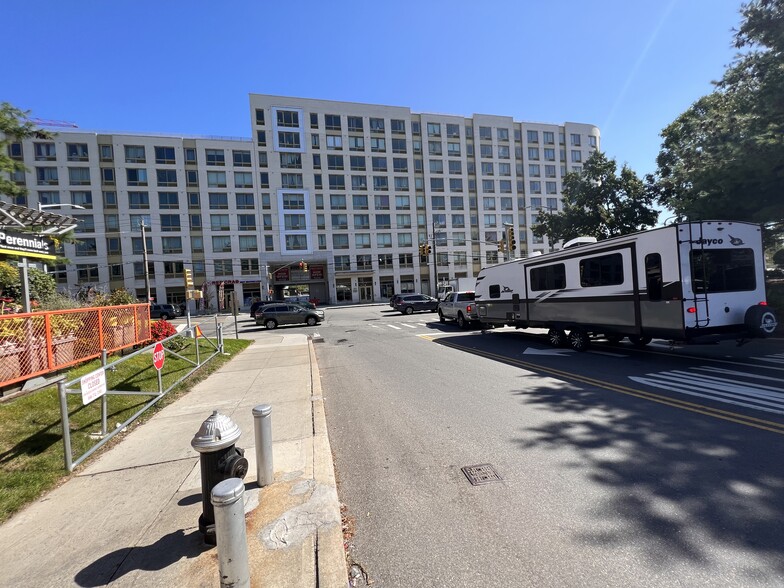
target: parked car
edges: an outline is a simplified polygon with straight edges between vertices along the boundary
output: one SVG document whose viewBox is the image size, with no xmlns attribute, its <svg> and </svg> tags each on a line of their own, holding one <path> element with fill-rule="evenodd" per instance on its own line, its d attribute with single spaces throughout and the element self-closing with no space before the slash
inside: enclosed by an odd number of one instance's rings
<svg viewBox="0 0 784 588">
<path fill-rule="evenodd" d="M 302 302 L 283 300 L 277 300 L 271 301 L 261 301 L 255 302 L 251 305 L 250 312 L 250 316 L 254 318 L 256 314 L 262 307 L 267 306 L 273 304 L 295 304 L 307 309 L 316 310 L 316 306 L 310 302 Z M 323 311 L 321 311 L 323 315 Z"/>
<path fill-rule="evenodd" d="M 411 314 L 415 312 L 428 310 L 432 312 L 436 312 L 438 305 L 438 299 L 422 294 L 407 294 L 399 297 L 395 302 L 395 309 L 404 314 Z"/>
<path fill-rule="evenodd" d="M 176 307 L 170 304 L 150 304 L 150 317 L 166 320 L 177 317 L 179 314 Z"/>
<path fill-rule="evenodd" d="M 395 308 L 395 303 L 401 296 L 401 294 L 394 294 L 390 297 L 389 301 L 389 305 L 391 308 Z"/>
<path fill-rule="evenodd" d="M 306 308 L 299 304 L 293 304 L 283 303 L 263 306 L 256 312 L 255 319 L 257 325 L 263 325 L 268 329 L 273 329 L 280 325 L 301 324 L 306 324 L 309 326 L 313 326 L 324 320 L 324 314 L 323 310 L 311 309 Z"/>
</svg>

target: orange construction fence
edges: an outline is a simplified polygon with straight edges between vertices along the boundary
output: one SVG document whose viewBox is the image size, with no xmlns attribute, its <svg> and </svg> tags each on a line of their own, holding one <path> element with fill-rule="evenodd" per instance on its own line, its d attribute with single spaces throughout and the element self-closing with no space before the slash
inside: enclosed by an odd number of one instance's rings
<svg viewBox="0 0 784 588">
<path fill-rule="evenodd" d="M 99 357 L 103 349 L 110 353 L 150 340 L 150 304 L 129 305 L 84 308 L 5 315 L 0 315 L 0 387 L 15 383 Z"/>
</svg>

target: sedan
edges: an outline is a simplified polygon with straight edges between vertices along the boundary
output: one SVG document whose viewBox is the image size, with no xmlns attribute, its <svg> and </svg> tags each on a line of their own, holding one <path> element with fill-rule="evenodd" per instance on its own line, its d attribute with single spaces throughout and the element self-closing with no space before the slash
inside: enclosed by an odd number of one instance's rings
<svg viewBox="0 0 784 588">
<path fill-rule="evenodd" d="M 439 302 L 436 298 L 421 294 L 407 294 L 401 296 L 395 300 L 395 309 L 404 314 L 411 314 L 418 311 L 424 311 L 428 310 L 432 312 L 436 312 Z"/>
<path fill-rule="evenodd" d="M 273 329 L 280 325 L 306 324 L 309 326 L 314 326 L 325 319 L 323 310 L 308 309 L 298 304 L 271 304 L 260 308 L 255 315 L 255 320 L 257 325 L 262 325 L 269 329 Z"/>
</svg>

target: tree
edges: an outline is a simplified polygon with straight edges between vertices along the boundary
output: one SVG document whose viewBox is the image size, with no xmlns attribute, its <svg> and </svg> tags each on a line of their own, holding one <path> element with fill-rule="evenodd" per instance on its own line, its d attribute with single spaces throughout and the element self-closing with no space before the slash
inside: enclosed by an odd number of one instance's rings
<svg viewBox="0 0 784 588">
<path fill-rule="evenodd" d="M 784 132 L 784 42 L 784 0 L 754 0 L 741 8 L 743 21 L 734 38 L 735 47 L 741 50 L 710 94 L 701 98 L 662 131 L 663 143 L 657 159 L 658 168 L 655 176 L 648 179 L 657 192 L 659 202 L 689 220 L 722 219 L 754 222 L 766 225 L 769 230 L 766 236 L 769 243 L 784 231 Z"/>
<path fill-rule="evenodd" d="M 22 111 L 4 101 L 0 106 L 0 172 L 5 172 L 11 176 L 14 172 L 25 171 L 25 167 L 20 160 L 14 159 L 9 155 L 8 147 L 9 143 L 31 137 L 47 138 L 51 135 L 37 128 L 34 123 L 28 119 L 29 112 Z M 17 185 L 13 180 L 0 173 L 0 195 L 12 197 L 24 195 L 26 191 L 25 187 Z"/>
<path fill-rule="evenodd" d="M 592 236 L 601 239 L 632 233 L 655 225 L 659 213 L 652 207 L 654 195 L 634 171 L 625 165 L 617 176 L 617 163 L 601 152 L 595 150 L 585 162 L 582 172 L 570 172 L 563 179 L 563 211 L 539 214 L 539 223 L 532 230 L 536 236 L 548 235 L 551 240 L 569 239 L 580 236 Z"/>
<path fill-rule="evenodd" d="M 31 266 L 28 270 L 28 280 L 30 288 L 30 298 L 40 301 L 46 301 L 55 295 L 56 291 L 56 285 L 53 276 Z M 17 303 L 21 303 L 22 293 L 21 278 L 18 268 L 8 262 L 2 261 L 0 264 L 0 294 L 4 297 L 13 298 Z"/>
</svg>

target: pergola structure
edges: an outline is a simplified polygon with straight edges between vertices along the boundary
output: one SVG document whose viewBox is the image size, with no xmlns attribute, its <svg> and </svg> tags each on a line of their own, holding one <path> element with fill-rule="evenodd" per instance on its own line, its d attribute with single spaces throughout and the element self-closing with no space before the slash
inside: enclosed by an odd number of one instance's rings
<svg viewBox="0 0 784 588">
<path fill-rule="evenodd" d="M 0 200 L 0 230 L 15 230 L 44 237 L 58 236 L 66 233 L 76 228 L 79 222 L 76 218 L 59 214 L 46 212 L 40 209 L 33 209 Z M 21 280 L 24 312 L 30 312 L 29 286 L 27 257 L 24 252 L 20 252 L 21 261 L 19 265 L 21 272 Z"/>
</svg>

